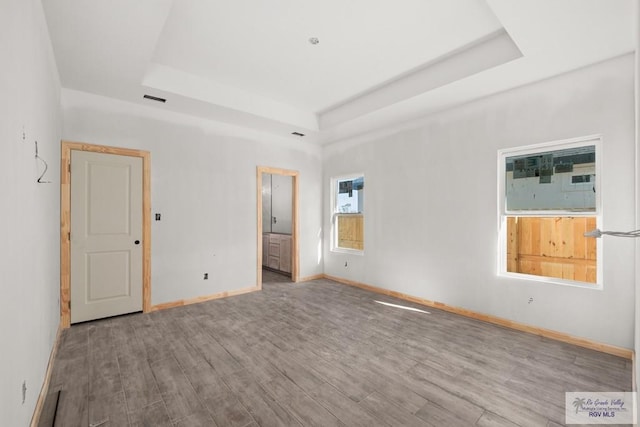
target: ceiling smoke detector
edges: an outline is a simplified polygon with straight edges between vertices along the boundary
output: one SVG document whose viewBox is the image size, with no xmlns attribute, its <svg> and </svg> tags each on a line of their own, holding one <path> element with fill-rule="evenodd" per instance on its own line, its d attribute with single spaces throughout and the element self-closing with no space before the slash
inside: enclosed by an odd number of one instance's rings
<svg viewBox="0 0 640 427">
<path fill-rule="evenodd" d="M 316 37 L 310 37 L 312 38 L 308 38 L 310 39 L 308 40 L 310 44 L 315 45 L 319 44 L 319 39 Z"/>
</svg>

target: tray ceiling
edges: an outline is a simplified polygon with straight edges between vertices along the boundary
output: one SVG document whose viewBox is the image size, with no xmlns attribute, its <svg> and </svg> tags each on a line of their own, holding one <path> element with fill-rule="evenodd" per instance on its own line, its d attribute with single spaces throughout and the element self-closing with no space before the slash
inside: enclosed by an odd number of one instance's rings
<svg viewBox="0 0 640 427">
<path fill-rule="evenodd" d="M 274 0 L 267 2 L 256 0 L 114 0 L 107 2 L 80 0 L 42 0 L 63 87 L 195 116 L 281 137 L 299 138 L 290 133 L 305 133 L 304 141 L 319 143 L 335 142 L 456 105 L 633 51 L 634 47 L 633 0 L 375 0 L 326 1 Z M 163 104 L 142 98 L 147 94 L 167 99 Z"/>
</svg>

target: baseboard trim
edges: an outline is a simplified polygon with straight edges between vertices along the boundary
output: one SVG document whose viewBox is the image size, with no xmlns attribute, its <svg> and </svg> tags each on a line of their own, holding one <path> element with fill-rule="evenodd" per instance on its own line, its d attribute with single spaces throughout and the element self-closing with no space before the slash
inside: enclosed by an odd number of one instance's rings
<svg viewBox="0 0 640 427">
<path fill-rule="evenodd" d="M 183 299 L 175 301 L 153 305 L 150 310 L 151 312 L 198 303 L 218 299 L 254 292 L 260 290 L 260 288 L 256 286 L 235 290 L 222 292 L 215 294 L 197 297 L 189 299 Z"/>
<path fill-rule="evenodd" d="M 343 284 L 356 287 L 380 294 L 395 297 L 404 300 L 471 318 L 516 330 L 544 337 L 617 356 L 634 361 L 634 354 L 633 350 L 628 349 L 587 339 L 556 331 L 529 325 L 491 315 L 485 314 L 462 308 L 448 305 L 443 303 L 429 300 L 398 292 L 389 290 L 342 278 L 325 274 L 324 278 Z"/>
<path fill-rule="evenodd" d="M 318 274 L 309 276 L 299 278 L 297 282 L 304 282 L 321 279 L 325 278 L 325 275 L 323 274 Z"/>
<path fill-rule="evenodd" d="M 37 427 L 39 423 L 43 408 L 49 388 L 52 373 L 53 365 L 58 349 L 61 335 L 63 328 L 60 322 L 50 355 L 44 379 L 31 421 L 30 427 Z"/>
</svg>

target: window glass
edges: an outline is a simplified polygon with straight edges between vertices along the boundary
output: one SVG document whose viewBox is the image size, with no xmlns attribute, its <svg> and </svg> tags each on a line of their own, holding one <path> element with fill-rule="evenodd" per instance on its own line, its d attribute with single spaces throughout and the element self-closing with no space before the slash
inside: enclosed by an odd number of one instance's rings
<svg viewBox="0 0 640 427">
<path fill-rule="evenodd" d="M 597 177 L 597 150 L 600 138 L 583 139 L 500 151 L 501 207 L 501 272 L 544 278 L 558 279 L 559 282 L 592 286 L 598 283 L 599 260 L 597 239 L 585 237 L 585 233 L 598 227 L 600 209 L 599 204 L 600 198 Z"/>
<path fill-rule="evenodd" d="M 334 237 L 332 246 L 332 250 L 360 251 L 364 251 L 364 177 L 360 175 L 346 178 L 333 179 L 334 185 Z"/>
<path fill-rule="evenodd" d="M 354 179 L 337 180 L 337 189 L 336 212 L 339 213 L 363 213 L 364 195 L 364 177 L 359 177 Z"/>
<path fill-rule="evenodd" d="M 580 212 L 595 212 L 596 206 L 595 167 L 595 145 L 549 151 L 538 153 L 506 157 L 505 169 L 506 208 L 507 212 L 526 211 L 542 211 L 546 210 Z"/>
</svg>

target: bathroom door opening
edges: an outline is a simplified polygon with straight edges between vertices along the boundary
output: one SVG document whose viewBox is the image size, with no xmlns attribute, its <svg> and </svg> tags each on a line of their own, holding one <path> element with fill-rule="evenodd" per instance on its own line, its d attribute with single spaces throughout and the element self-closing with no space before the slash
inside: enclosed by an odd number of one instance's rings
<svg viewBox="0 0 640 427">
<path fill-rule="evenodd" d="M 299 275 L 298 216 L 298 181 L 299 173 L 295 171 L 269 167 L 257 167 L 257 216 L 258 220 L 257 241 L 257 285 L 261 290 L 263 279 L 263 272 L 274 278 L 282 277 L 287 282 L 289 277 L 292 282 L 297 282 Z"/>
</svg>

